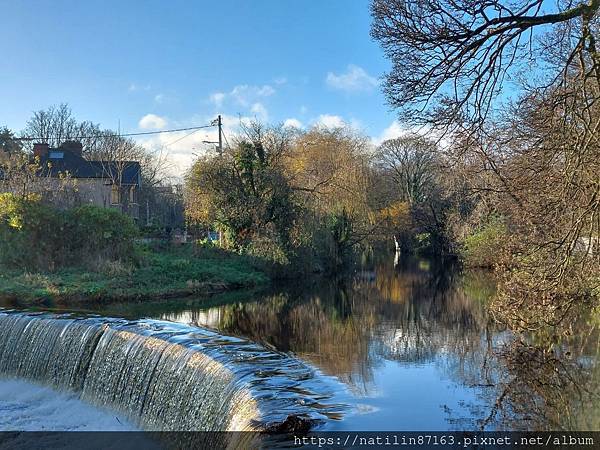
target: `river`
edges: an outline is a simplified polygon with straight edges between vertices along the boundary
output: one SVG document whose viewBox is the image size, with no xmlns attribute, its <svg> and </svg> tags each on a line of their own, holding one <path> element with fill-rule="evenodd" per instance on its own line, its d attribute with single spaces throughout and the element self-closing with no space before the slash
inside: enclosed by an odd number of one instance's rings
<svg viewBox="0 0 600 450">
<path fill-rule="evenodd" d="M 599 429 L 600 416 L 597 324 L 589 318 L 572 325 L 571 331 L 560 336 L 538 335 L 517 336 L 495 324 L 488 311 L 489 302 L 495 292 L 495 282 L 487 273 L 461 272 L 451 265 L 438 261 L 408 260 L 396 267 L 390 259 L 359 271 L 351 278 L 335 280 L 310 279 L 298 284 L 261 292 L 236 292 L 207 299 L 192 299 L 116 304 L 95 308 L 93 312 L 109 317 L 123 317 L 132 320 L 146 318 L 210 329 L 226 335 L 246 338 L 274 350 L 291 354 L 313 367 L 331 392 L 329 403 L 345 406 L 329 416 L 321 428 L 327 430 L 486 430 Z"/>
</svg>

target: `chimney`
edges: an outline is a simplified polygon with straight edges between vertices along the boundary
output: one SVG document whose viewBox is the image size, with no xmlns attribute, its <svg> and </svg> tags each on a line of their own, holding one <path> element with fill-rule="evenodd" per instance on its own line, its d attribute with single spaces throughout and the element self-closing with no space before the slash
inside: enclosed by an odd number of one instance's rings
<svg viewBox="0 0 600 450">
<path fill-rule="evenodd" d="M 77 141 L 71 141 L 73 140 L 69 141 L 62 142 L 61 149 L 66 150 L 76 155 L 81 157 L 82 155 L 83 146 L 81 142 Z"/>
<path fill-rule="evenodd" d="M 34 143 L 33 149 L 34 157 L 44 158 L 48 156 L 49 147 L 49 143 Z"/>
</svg>

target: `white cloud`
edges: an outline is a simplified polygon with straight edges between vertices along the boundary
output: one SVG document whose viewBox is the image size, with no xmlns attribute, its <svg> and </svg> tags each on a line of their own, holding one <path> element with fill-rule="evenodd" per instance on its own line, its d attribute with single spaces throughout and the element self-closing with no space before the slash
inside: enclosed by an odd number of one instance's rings
<svg viewBox="0 0 600 450">
<path fill-rule="evenodd" d="M 304 115 L 305 114 L 308 112 L 308 108 L 304 105 L 303 104 L 300 108 L 300 114 Z"/>
<path fill-rule="evenodd" d="M 245 106 L 251 102 L 256 99 L 270 96 L 275 93 L 275 89 L 268 85 L 260 86 L 239 85 L 235 86 L 229 95 L 239 104 Z"/>
<path fill-rule="evenodd" d="M 280 85 L 286 84 L 288 80 L 287 79 L 286 77 L 278 77 L 273 80 L 275 84 Z"/>
<path fill-rule="evenodd" d="M 346 125 L 345 121 L 339 116 L 337 115 L 321 114 L 316 121 L 316 125 L 325 127 L 326 128 L 340 128 Z"/>
<path fill-rule="evenodd" d="M 326 81 L 327 85 L 335 89 L 341 90 L 349 92 L 368 91 L 379 85 L 376 78 L 371 76 L 361 67 L 351 64 L 347 68 L 346 72 L 338 74 L 331 72 L 327 73 Z"/>
<path fill-rule="evenodd" d="M 160 93 L 156 95 L 155 94 L 154 101 L 157 103 L 161 104 L 165 102 L 166 98 L 166 97 L 164 94 Z"/>
<path fill-rule="evenodd" d="M 210 97 L 210 101 L 216 105 L 218 107 L 222 106 L 224 100 L 226 96 L 226 94 L 221 92 L 214 92 Z"/>
<path fill-rule="evenodd" d="M 139 124 L 140 129 L 158 129 L 165 128 L 167 124 L 167 120 L 166 119 L 154 114 L 148 114 L 140 119 Z"/>
<path fill-rule="evenodd" d="M 169 165 L 168 174 L 180 180 L 185 173 L 193 163 L 198 155 L 214 153 L 218 139 L 218 131 L 216 127 L 203 129 L 190 135 L 190 131 L 173 132 L 141 137 L 136 140 L 150 151 L 161 152 L 166 155 Z M 240 134 L 240 124 L 249 125 L 255 118 L 250 116 L 237 116 L 222 114 L 223 129 L 225 137 L 224 145 L 233 144 L 235 136 Z M 187 119 L 171 123 L 172 127 L 179 128 L 192 127 L 209 123 L 216 117 L 197 115 Z"/>
<path fill-rule="evenodd" d="M 394 120 L 389 126 L 385 128 L 379 136 L 376 136 L 371 139 L 373 145 L 377 146 L 381 145 L 384 141 L 410 135 L 419 135 L 435 141 L 440 148 L 448 147 L 450 144 L 449 138 L 441 135 L 430 127 L 426 126 L 415 127 L 401 124 L 398 120 Z"/>
<path fill-rule="evenodd" d="M 404 136 L 411 133 L 411 129 L 403 126 L 395 119 L 388 127 L 384 129 L 382 133 L 378 136 L 373 138 L 373 144 L 378 145 L 387 140 L 393 139 Z"/>
<path fill-rule="evenodd" d="M 285 128 L 295 128 L 299 129 L 303 128 L 303 126 L 302 122 L 295 118 L 289 118 L 284 121 L 283 126 Z"/>
<path fill-rule="evenodd" d="M 253 114 L 255 114 L 258 119 L 265 121 L 267 121 L 269 117 L 268 115 L 268 111 L 267 110 L 262 103 L 258 102 L 253 104 L 250 110 Z"/>
<path fill-rule="evenodd" d="M 215 106 L 220 107 L 228 100 L 232 100 L 235 104 L 248 107 L 262 99 L 273 95 L 276 91 L 272 86 L 268 85 L 259 86 L 243 84 L 235 86 L 229 93 L 220 92 L 216 92 L 211 95 L 209 99 L 211 103 L 215 104 Z"/>
</svg>

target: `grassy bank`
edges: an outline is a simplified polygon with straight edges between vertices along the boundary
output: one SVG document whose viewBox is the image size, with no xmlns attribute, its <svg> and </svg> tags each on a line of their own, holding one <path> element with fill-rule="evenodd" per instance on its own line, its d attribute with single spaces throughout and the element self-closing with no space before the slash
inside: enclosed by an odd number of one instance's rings
<svg viewBox="0 0 600 450">
<path fill-rule="evenodd" d="M 106 264 L 96 270 L 74 268 L 62 269 L 55 272 L 30 273 L 3 268 L 0 273 L 0 300 L 17 302 L 23 304 L 105 302 L 139 299 L 152 299 L 210 294 L 238 288 L 247 288 L 267 284 L 270 280 L 249 258 L 226 252 L 216 248 L 195 247 L 191 246 L 158 248 L 142 247 L 137 248 L 137 265 L 125 266 L 118 263 Z"/>
</svg>

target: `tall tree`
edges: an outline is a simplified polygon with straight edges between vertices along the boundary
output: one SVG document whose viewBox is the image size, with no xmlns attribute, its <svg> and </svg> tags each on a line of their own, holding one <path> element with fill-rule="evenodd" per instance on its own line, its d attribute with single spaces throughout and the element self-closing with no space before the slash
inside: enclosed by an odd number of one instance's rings
<svg viewBox="0 0 600 450">
<path fill-rule="evenodd" d="M 0 127 L 0 153 L 4 153 L 6 155 L 12 155 L 17 154 L 21 152 L 22 148 L 21 142 L 18 140 L 13 131 L 12 131 L 6 127 Z"/>
<path fill-rule="evenodd" d="M 98 124 L 88 121 L 79 122 L 74 116 L 70 107 L 66 104 L 61 104 L 48 107 L 47 109 L 34 112 L 32 117 L 28 121 L 25 128 L 22 132 L 22 137 L 26 138 L 25 144 L 27 148 L 31 148 L 34 141 L 38 142 L 47 143 L 52 147 L 59 147 L 63 142 L 71 140 L 82 142 L 84 154 L 91 154 L 95 152 L 101 144 L 103 133 Z"/>
<path fill-rule="evenodd" d="M 412 135 L 385 141 L 379 147 L 377 153 L 377 164 L 382 173 L 387 174 L 393 181 L 401 201 L 406 201 L 412 206 L 425 200 L 429 188 L 433 187 L 436 165 L 435 156 L 437 149 L 435 143 L 417 135 Z"/>
</svg>

